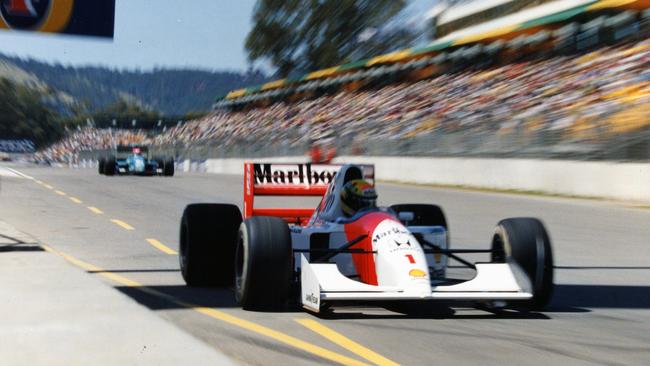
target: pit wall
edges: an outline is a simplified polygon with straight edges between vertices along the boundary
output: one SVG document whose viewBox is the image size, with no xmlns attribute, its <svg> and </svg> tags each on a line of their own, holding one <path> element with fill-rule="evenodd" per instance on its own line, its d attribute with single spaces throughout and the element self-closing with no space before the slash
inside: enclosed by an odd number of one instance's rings
<svg viewBox="0 0 650 366">
<path fill-rule="evenodd" d="M 528 191 L 552 194 L 585 197 L 592 197 L 643 202 L 650 202 L 650 163 L 568 161 L 564 160 L 455 158 L 378 157 L 356 156 L 342 156 L 335 159 L 335 163 L 375 164 L 376 180 L 417 184 L 444 185 L 501 190 Z M 232 158 L 228 159 L 211 159 L 200 161 L 186 161 L 177 162 L 177 170 L 185 172 L 199 172 L 219 174 L 243 174 L 243 163 L 252 159 Z M 309 161 L 307 156 L 253 159 L 257 162 L 293 163 Z M 80 167 L 94 167 L 96 162 L 84 161 Z"/>
<path fill-rule="evenodd" d="M 564 195 L 607 198 L 621 200 L 650 201 L 650 163 L 595 162 L 556 160 L 512 159 L 448 158 L 380 157 L 350 156 L 341 156 L 334 160 L 335 163 L 375 164 L 376 180 L 420 184 L 447 185 L 504 190 L 531 191 Z M 182 171 L 196 171 L 220 174 L 243 174 L 243 163 L 250 159 L 210 159 L 202 162 L 182 162 L 179 167 Z M 304 156 L 254 159 L 261 162 L 307 162 L 308 158 Z"/>
<path fill-rule="evenodd" d="M 337 161 L 342 162 L 374 163 L 377 180 L 422 184 L 451 185 L 503 190 L 534 191 L 555 194 L 606 198 L 639 201 L 650 201 L 650 163 L 595 162 L 555 160 L 513 159 L 426 158 L 364 157 L 342 157 Z"/>
</svg>

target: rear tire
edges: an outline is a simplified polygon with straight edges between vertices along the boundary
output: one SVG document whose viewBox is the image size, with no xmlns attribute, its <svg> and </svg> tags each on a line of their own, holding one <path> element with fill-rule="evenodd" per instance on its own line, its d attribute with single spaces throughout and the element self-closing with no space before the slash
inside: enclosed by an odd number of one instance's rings
<svg viewBox="0 0 650 366">
<path fill-rule="evenodd" d="M 278 310 L 284 307 L 288 299 L 293 272 L 293 258 L 290 232 L 286 223 L 282 219 L 274 217 L 257 216 L 245 220 L 240 226 L 235 265 L 235 288 L 237 301 L 245 310 Z"/>
<path fill-rule="evenodd" d="M 390 207 L 392 209 L 397 213 L 404 212 L 412 212 L 414 215 L 414 219 L 408 222 L 403 222 L 404 225 L 411 226 L 442 226 L 445 231 L 445 245 L 443 249 L 450 249 L 450 236 L 446 217 L 441 207 L 437 205 L 429 204 L 398 204 Z M 429 264 L 432 264 L 431 260 L 442 263 L 442 266 L 435 271 L 430 271 L 432 278 L 439 279 L 445 278 L 446 274 L 446 271 L 449 260 L 448 256 L 442 255 L 428 254 L 426 259 L 430 260 Z"/>
<path fill-rule="evenodd" d="M 190 204 L 185 209 L 181 220 L 179 258 L 181 273 L 187 285 L 192 286 L 231 286 L 234 282 L 234 261 L 238 235 L 238 230 L 242 220 L 241 214 L 237 206 L 228 204 Z"/>
<path fill-rule="evenodd" d="M 498 222 L 492 241 L 492 262 L 503 263 L 509 261 L 514 261 L 522 268 L 529 278 L 532 286 L 533 298 L 529 300 L 513 303 L 529 309 L 539 310 L 545 307 L 550 301 L 553 290 L 553 258 L 551 244 L 548 234 L 542 222 L 534 218 L 509 218 Z"/>
<path fill-rule="evenodd" d="M 174 176 L 175 170 L 174 160 L 173 159 L 169 159 L 164 162 L 164 176 L 170 176 L 168 177 Z"/>
<path fill-rule="evenodd" d="M 114 157 L 110 157 L 112 158 L 107 159 L 104 164 L 104 174 L 108 176 L 112 176 L 115 175 L 116 169 L 116 161 Z"/>
<path fill-rule="evenodd" d="M 102 175 L 104 174 L 104 170 L 105 160 L 104 158 L 100 158 L 98 161 L 98 172 L 101 176 Z"/>
<path fill-rule="evenodd" d="M 441 207 L 436 205 L 424 204 L 399 204 L 389 207 L 398 213 L 403 212 L 414 212 L 414 219 L 408 223 L 408 225 L 415 226 L 442 226 L 446 229 L 448 229 L 446 217 Z"/>
<path fill-rule="evenodd" d="M 153 169 L 153 173 L 154 175 L 158 175 L 158 173 L 157 169 L 161 169 L 162 169 L 162 173 L 159 174 L 162 175 L 164 174 L 164 160 L 160 158 L 154 158 L 153 161 L 155 161 L 155 167 L 156 169 Z"/>
</svg>

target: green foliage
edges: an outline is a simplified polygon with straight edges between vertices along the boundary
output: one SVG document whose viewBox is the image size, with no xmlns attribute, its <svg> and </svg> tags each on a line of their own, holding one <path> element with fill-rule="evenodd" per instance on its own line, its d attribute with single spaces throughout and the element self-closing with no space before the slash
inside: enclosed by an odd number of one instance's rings
<svg viewBox="0 0 650 366">
<path fill-rule="evenodd" d="M 191 112 L 187 112 L 183 117 L 183 120 L 187 121 L 199 119 L 204 117 L 208 114 L 204 112 L 189 111 Z"/>
<path fill-rule="evenodd" d="M 126 128 L 134 127 L 137 128 L 150 128 L 154 126 L 158 120 L 163 119 L 162 115 L 158 112 L 144 108 L 138 104 L 122 98 L 111 104 L 99 111 L 91 113 L 85 110 L 84 111 L 78 110 L 76 114 L 63 122 L 67 128 L 76 128 L 76 126 L 83 126 L 87 125 L 89 121 L 95 126 L 101 128 L 113 127 Z M 136 127 L 131 124 L 134 119 L 137 123 Z M 115 125 L 112 124 L 115 120 Z"/>
<path fill-rule="evenodd" d="M 41 81 L 54 90 L 66 93 L 74 98 L 78 104 L 84 105 L 89 113 L 99 111 L 120 100 L 125 99 L 172 116 L 182 115 L 190 111 L 210 111 L 216 97 L 227 93 L 232 90 L 247 86 L 260 84 L 266 81 L 266 75 L 257 71 L 242 72 L 161 69 L 146 72 L 118 70 L 100 67 L 79 67 L 54 65 L 33 60 L 26 60 L 0 55 L 0 60 L 14 65 L 34 75 Z M 79 114 L 70 111 L 70 106 L 65 106 L 60 112 L 71 114 Z"/>
<path fill-rule="evenodd" d="M 157 112 L 145 109 L 135 103 L 131 103 L 124 99 L 119 99 L 119 100 L 111 104 L 101 111 L 92 116 L 96 119 L 138 119 L 142 120 L 157 119 L 161 115 Z"/>
<path fill-rule="evenodd" d="M 56 113 L 49 109 L 43 101 L 46 96 L 40 92 L 11 82 L 5 79 L 0 79 L 0 136 L 5 139 L 27 139 L 31 140 L 38 146 L 43 146 L 61 137 L 63 133 L 63 128 Z"/>
<path fill-rule="evenodd" d="M 254 26 L 247 37 L 245 45 L 250 60 L 267 59 L 278 69 L 278 73 L 284 77 L 297 70 L 316 70 L 352 61 L 352 57 L 358 54 L 357 49 L 361 46 L 358 41 L 359 35 L 367 29 L 380 28 L 402 11 L 406 4 L 404 0 L 258 0 L 254 10 L 253 20 Z M 409 43 L 379 43 L 372 49 L 376 54 L 409 46 Z M 402 38 L 397 39 L 403 42 L 410 41 Z"/>
</svg>

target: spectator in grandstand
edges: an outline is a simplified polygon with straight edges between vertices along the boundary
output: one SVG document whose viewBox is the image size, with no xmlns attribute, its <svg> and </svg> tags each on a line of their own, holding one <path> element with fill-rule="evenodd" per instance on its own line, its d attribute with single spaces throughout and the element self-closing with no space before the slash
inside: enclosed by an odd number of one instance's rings
<svg viewBox="0 0 650 366">
<path fill-rule="evenodd" d="M 589 130 L 606 131 L 615 123 L 627 124 L 623 129 L 650 123 L 646 114 L 650 93 L 650 39 L 638 43 L 603 47 L 585 55 L 559 56 L 542 59 L 515 62 L 484 68 L 445 73 L 424 80 L 391 84 L 378 89 L 365 89 L 341 92 L 293 102 L 280 102 L 267 106 L 230 112 L 222 110 L 216 111 L 203 118 L 180 125 L 152 138 L 138 131 L 84 129 L 70 134 L 68 138 L 43 152 L 48 159 L 59 160 L 80 150 L 103 148 L 122 143 L 191 144 L 203 141 L 215 141 L 222 149 L 237 145 L 308 146 L 308 139 L 336 131 L 337 143 L 345 143 L 357 152 L 367 150 L 369 141 L 376 140 L 400 142 L 416 137 L 461 132 L 466 141 L 480 141 L 482 136 L 503 135 L 526 132 L 543 132 L 555 138 L 571 141 L 584 137 Z M 628 118 L 616 119 L 617 114 L 631 108 L 641 108 L 635 123 Z M 326 154 L 321 150 L 319 161 Z M 383 146 L 397 146 L 389 143 Z"/>
<path fill-rule="evenodd" d="M 45 162 L 59 162 L 72 163 L 76 161 L 76 155 L 81 151 L 108 149 L 112 148 L 118 145 L 148 144 L 152 141 L 143 130 L 99 129 L 91 127 L 86 127 L 71 131 L 67 131 L 67 137 L 59 142 L 36 154 L 35 160 Z"/>
</svg>

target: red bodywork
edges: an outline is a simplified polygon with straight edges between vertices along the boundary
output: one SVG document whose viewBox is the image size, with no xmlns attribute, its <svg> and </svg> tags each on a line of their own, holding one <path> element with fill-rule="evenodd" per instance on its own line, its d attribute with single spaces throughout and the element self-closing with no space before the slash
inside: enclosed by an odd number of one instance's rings
<svg viewBox="0 0 650 366">
<path fill-rule="evenodd" d="M 380 223 L 385 220 L 394 220 L 394 217 L 384 212 L 372 212 L 365 215 L 351 223 L 344 225 L 347 240 L 351 241 L 362 235 L 367 235 L 364 239 L 352 246 L 353 249 L 361 249 L 365 251 L 373 251 L 372 239 L 372 234 Z M 361 282 L 373 285 L 378 285 L 376 269 L 375 264 L 374 255 L 362 254 L 352 254 L 353 261 Z"/>
<path fill-rule="evenodd" d="M 244 204 L 243 215 L 245 219 L 255 216 L 270 216 L 279 217 L 292 224 L 306 226 L 314 212 L 315 208 L 254 208 L 254 202 L 255 196 L 324 196 L 327 192 L 329 186 L 323 184 L 308 186 L 309 185 L 256 184 L 254 167 L 254 163 L 245 163 L 244 170 Z M 352 241 L 365 234 L 365 238 L 350 247 L 353 249 L 361 249 L 367 252 L 373 251 L 372 234 L 379 223 L 387 219 L 396 220 L 393 216 L 384 212 L 371 212 L 350 223 L 344 224 L 344 228 L 347 240 Z M 378 284 L 374 255 L 361 254 L 352 254 L 352 259 L 361 282 L 373 285 Z"/>
<path fill-rule="evenodd" d="M 323 196 L 327 191 L 327 186 L 323 185 L 314 186 L 276 185 L 271 186 L 267 185 L 256 185 L 254 176 L 253 163 L 245 163 L 244 170 L 244 206 L 243 213 L 244 219 L 254 216 L 273 216 L 282 218 L 289 223 L 301 225 L 306 225 L 314 212 L 314 208 L 254 208 L 254 200 L 255 196 Z"/>
</svg>

